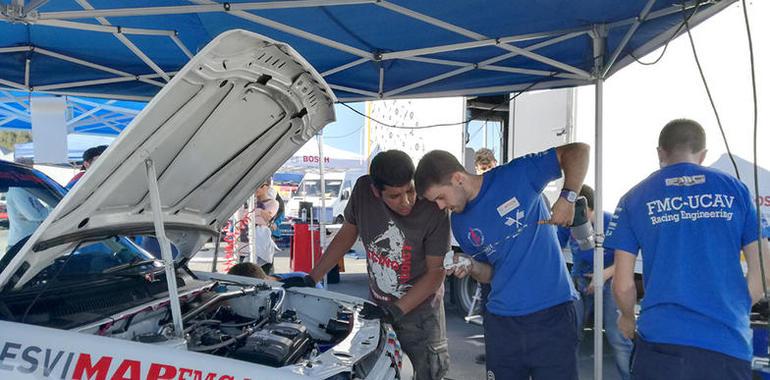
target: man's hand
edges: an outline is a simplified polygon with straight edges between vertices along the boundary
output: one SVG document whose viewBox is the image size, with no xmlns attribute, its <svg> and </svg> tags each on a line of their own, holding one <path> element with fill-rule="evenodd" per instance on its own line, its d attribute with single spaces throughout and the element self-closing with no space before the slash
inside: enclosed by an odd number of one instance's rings
<svg viewBox="0 0 770 380">
<path fill-rule="evenodd" d="M 283 284 L 283 288 L 302 287 L 310 287 L 312 288 L 316 286 L 316 282 L 308 275 L 301 277 L 295 277 L 285 278 L 280 280 Z"/>
<path fill-rule="evenodd" d="M 458 278 L 461 279 L 465 277 L 470 274 L 473 268 L 475 262 L 472 258 L 463 256 L 455 253 L 452 258 L 452 264 L 449 266 L 445 266 L 447 276 L 453 275 Z"/>
<path fill-rule="evenodd" d="M 618 327 L 624 337 L 628 339 L 633 339 L 635 335 L 636 325 L 636 321 L 634 315 L 628 316 L 624 314 L 620 314 L 617 320 Z"/>
<path fill-rule="evenodd" d="M 365 302 L 363 308 L 360 313 L 360 316 L 365 319 L 379 319 L 387 323 L 393 324 L 402 318 L 404 314 L 399 307 L 392 303 L 383 303 L 381 306 L 370 302 Z"/>
<path fill-rule="evenodd" d="M 554 203 L 552 209 L 552 214 L 550 219 L 545 221 L 540 221 L 541 224 L 549 224 L 561 226 L 568 227 L 572 225 L 575 214 L 575 207 L 574 203 L 572 203 L 561 197 Z"/>
<path fill-rule="evenodd" d="M 582 276 L 592 279 L 586 289 L 586 294 L 591 294 L 595 293 L 595 278 L 593 273 L 587 273 Z M 614 265 L 609 267 L 608 267 L 603 270 L 603 287 L 614 275 Z"/>
</svg>

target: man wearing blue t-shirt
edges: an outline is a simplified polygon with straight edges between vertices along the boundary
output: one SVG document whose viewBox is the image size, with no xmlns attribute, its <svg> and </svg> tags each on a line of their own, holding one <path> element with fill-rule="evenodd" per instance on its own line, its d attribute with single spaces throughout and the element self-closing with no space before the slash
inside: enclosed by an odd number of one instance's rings
<svg viewBox="0 0 770 380">
<path fill-rule="evenodd" d="M 569 246 L 572 258 L 572 264 L 571 275 L 576 288 L 580 295 L 580 299 L 576 301 L 577 323 L 579 337 L 584 325 L 585 319 L 591 315 L 594 309 L 594 248 L 582 249 L 576 239 L 572 236 L 570 228 L 559 226 L 558 231 L 559 240 L 562 247 Z M 614 275 L 614 251 L 610 249 L 604 249 L 604 268 L 603 275 L 604 281 L 602 302 L 603 312 L 603 327 L 608 341 L 612 348 L 616 367 L 622 380 L 630 380 L 630 359 L 633 346 L 632 342 L 621 334 L 617 324 L 618 309 L 611 292 L 611 280 Z M 594 221 L 594 191 L 589 185 L 583 185 L 578 196 L 586 198 L 587 214 L 588 220 Z M 603 216 L 605 233 L 611 218 L 611 213 L 605 212 Z"/>
<path fill-rule="evenodd" d="M 737 179 L 717 170 L 701 166 L 706 154 L 704 130 L 696 121 L 680 119 L 668 123 L 661 131 L 657 150 L 661 169 L 655 172 L 623 196 L 608 227 L 605 247 L 615 249 L 615 272 L 613 290 L 620 312 L 618 324 L 624 335 L 630 338 L 636 334 L 635 351 L 632 367 L 632 377 L 638 379 L 751 379 L 751 333 L 749 325 L 749 309 L 762 295 L 762 285 L 759 261 L 759 241 L 767 253 L 766 242 L 758 237 L 757 212 L 747 187 Z M 645 295 L 642 301 L 637 331 L 634 309 L 637 294 L 633 278 L 636 256 L 640 249 L 642 254 Z M 741 250 L 746 260 L 747 273 L 745 278 L 741 265 Z"/>
<path fill-rule="evenodd" d="M 435 202 L 440 208 L 452 210 L 451 222 L 453 233 L 464 253 L 471 256 L 470 264 L 447 271 L 459 277 L 469 274 L 480 283 L 492 283 L 484 320 L 487 375 L 488 379 L 577 379 L 577 340 L 576 315 L 573 302 L 577 296 L 566 269 L 554 225 L 569 226 L 574 218 L 574 203 L 587 171 L 589 148 L 586 144 L 569 144 L 522 157 L 480 175 L 469 174 L 449 152 L 431 151 L 421 159 L 415 174 L 417 192 L 426 199 Z M 561 177 L 563 169 L 565 178 L 562 196 L 555 202 L 552 215 L 540 194 L 548 183 Z"/>
</svg>

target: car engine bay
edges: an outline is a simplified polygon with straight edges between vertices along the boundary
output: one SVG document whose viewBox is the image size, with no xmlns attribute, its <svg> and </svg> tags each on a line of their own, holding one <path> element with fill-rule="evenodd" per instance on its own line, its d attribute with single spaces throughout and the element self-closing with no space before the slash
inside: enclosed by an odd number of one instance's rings
<svg viewBox="0 0 770 380">
<path fill-rule="evenodd" d="M 179 294 L 184 326 L 184 338 L 179 338 L 174 334 L 168 300 L 156 300 L 75 329 L 80 332 L 205 353 L 275 367 L 281 367 L 311 359 L 343 340 L 350 333 L 354 309 L 340 305 L 325 323 L 316 323 L 311 327 L 306 326 L 312 319 L 305 320 L 296 310 L 285 308 L 286 290 L 266 283 L 246 286 L 240 284 L 217 281 Z"/>
</svg>

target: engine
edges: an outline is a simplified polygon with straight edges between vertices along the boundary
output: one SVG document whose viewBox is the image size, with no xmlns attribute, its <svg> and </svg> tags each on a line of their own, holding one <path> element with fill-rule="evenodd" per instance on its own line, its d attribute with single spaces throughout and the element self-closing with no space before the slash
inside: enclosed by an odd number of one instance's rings
<svg viewBox="0 0 770 380">
<path fill-rule="evenodd" d="M 263 329 L 256 331 L 245 339 L 242 345 L 231 352 L 229 356 L 236 359 L 278 367 L 284 366 L 295 362 L 309 351 L 313 346 L 312 340 L 306 328 L 300 324 L 289 322 L 278 322 L 266 325 Z"/>
<path fill-rule="evenodd" d="M 295 311 L 282 309 L 285 293 L 284 289 L 265 286 L 246 287 L 231 285 L 214 285 L 210 289 L 187 296 L 182 303 L 185 339 L 174 339 L 173 334 L 173 325 L 168 312 L 162 314 L 154 313 L 155 317 L 147 318 L 143 321 L 135 320 L 133 328 L 123 328 L 123 337 L 144 343 L 163 345 L 275 367 L 290 365 L 315 356 L 342 340 L 349 333 L 352 310 L 339 310 L 335 318 L 320 326 L 325 334 L 315 337 Z M 151 332 L 141 332 L 153 325 L 161 327 Z"/>
</svg>

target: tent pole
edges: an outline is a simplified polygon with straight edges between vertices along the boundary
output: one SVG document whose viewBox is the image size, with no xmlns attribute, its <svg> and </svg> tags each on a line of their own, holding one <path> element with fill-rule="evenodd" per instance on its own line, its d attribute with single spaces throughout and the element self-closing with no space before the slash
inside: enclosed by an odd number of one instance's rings
<svg viewBox="0 0 770 380">
<path fill-rule="evenodd" d="M 247 213 L 248 217 L 248 247 L 249 257 L 248 261 L 255 264 L 258 264 L 258 258 L 256 239 L 256 225 L 255 221 L 256 215 L 257 200 L 254 193 L 248 199 Z M 271 273 L 267 273 L 268 275 Z M 260 186 L 261 184 L 257 185 Z"/>
<path fill-rule="evenodd" d="M 319 244 L 320 242 L 319 251 L 321 254 L 325 246 L 326 236 L 326 229 L 325 224 L 326 210 L 325 173 L 325 159 L 323 149 L 323 128 L 318 134 L 319 161 L 320 179 L 320 193 L 319 226 Z M 327 282 L 327 275 L 324 275 L 323 283 L 323 287 L 326 288 Z M 315 267 L 315 256 L 314 251 L 311 253 L 313 265 Z M 312 239 L 312 232 L 311 234 L 311 241 Z"/>
<path fill-rule="evenodd" d="M 603 178 L 602 166 L 603 162 L 603 87 L 604 79 L 603 75 L 604 55 L 606 47 L 606 40 L 607 30 L 605 25 L 595 25 L 592 33 L 594 57 L 595 95 L 595 180 L 594 215 L 594 230 L 596 241 L 593 272 L 594 296 L 594 380 L 601 380 L 603 375 L 603 345 L 602 332 L 603 320 L 604 258 L 603 240 L 604 236 L 603 204 L 602 200 Z"/>
</svg>

